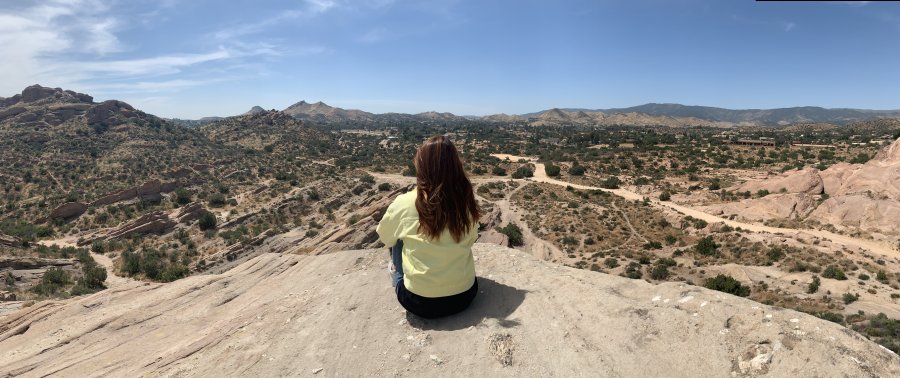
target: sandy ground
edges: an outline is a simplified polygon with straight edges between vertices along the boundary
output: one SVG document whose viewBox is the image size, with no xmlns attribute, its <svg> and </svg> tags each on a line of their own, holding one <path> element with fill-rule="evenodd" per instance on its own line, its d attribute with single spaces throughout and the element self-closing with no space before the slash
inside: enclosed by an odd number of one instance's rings
<svg viewBox="0 0 900 378">
<path fill-rule="evenodd" d="M 220 275 L 198 275 L 167 284 L 132 282 L 89 296 L 61 302 L 41 302 L 0 321 L 0 376 L 294 376 L 580 376 L 603 377 L 673 376 L 828 376 L 883 377 L 900 375 L 900 357 L 838 325 L 802 313 L 766 306 L 738 297 L 678 283 L 653 284 L 542 262 L 522 252 L 493 245 L 475 244 L 480 293 L 470 309 L 461 314 L 438 320 L 424 320 L 405 313 L 396 301 L 384 267 L 388 257 L 381 251 L 355 251 L 317 256 L 264 254 Z"/>
</svg>

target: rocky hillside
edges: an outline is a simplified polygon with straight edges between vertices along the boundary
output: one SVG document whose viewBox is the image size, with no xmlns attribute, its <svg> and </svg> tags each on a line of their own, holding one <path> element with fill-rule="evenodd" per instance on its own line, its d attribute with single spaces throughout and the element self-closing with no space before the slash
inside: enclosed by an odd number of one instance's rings
<svg viewBox="0 0 900 378">
<path fill-rule="evenodd" d="M 330 106 L 320 101 L 315 103 L 310 104 L 305 101 L 301 101 L 284 109 L 283 112 L 296 118 L 303 120 L 321 122 L 338 122 L 361 121 L 371 121 L 375 118 L 373 114 L 359 110 L 351 109 L 350 110 Z"/>
<path fill-rule="evenodd" d="M 709 206 L 716 212 L 741 214 L 743 218 L 761 220 L 777 218 L 787 218 L 806 219 L 843 230 L 871 232 L 880 238 L 889 240 L 896 246 L 896 236 L 900 235 L 900 204 L 900 139 L 882 149 L 875 157 L 864 164 L 838 163 L 822 171 L 813 168 L 791 171 L 767 179 L 750 181 L 731 187 L 730 191 L 756 193 L 761 191 L 773 194 L 738 202 Z"/>
<path fill-rule="evenodd" d="M 185 162 L 206 163 L 230 156 L 234 151 L 215 144 L 199 133 L 176 125 L 136 109 L 124 102 L 113 100 L 95 103 L 91 96 L 57 88 L 48 88 L 35 85 L 27 88 L 20 94 L 4 100 L 0 106 L 0 139 L 4 140 L 4 147 L 0 152 L 0 180 L 7 194 L 0 203 L 4 206 L 5 214 L 29 220 L 45 217 L 49 211 L 66 202 L 87 202 L 111 192 L 140 185 L 150 179 L 169 180 L 184 173 L 189 168 Z"/>
<path fill-rule="evenodd" d="M 406 314 L 396 302 L 384 268 L 387 258 L 384 250 L 344 252 L 318 256 L 265 254 L 220 275 L 195 276 L 169 284 L 126 282 L 110 290 L 74 300 L 41 303 L 0 319 L 0 375 L 58 375 L 274 376 L 287 375 L 353 376 L 390 375 L 460 376 L 465 375 L 523 376 L 830 376 L 883 377 L 900 375 L 900 357 L 854 333 L 819 318 L 680 283 L 658 285 L 540 262 L 514 249 L 478 244 L 475 249 L 480 291 L 471 308 L 459 315 L 437 320 L 425 320 Z"/>
</svg>

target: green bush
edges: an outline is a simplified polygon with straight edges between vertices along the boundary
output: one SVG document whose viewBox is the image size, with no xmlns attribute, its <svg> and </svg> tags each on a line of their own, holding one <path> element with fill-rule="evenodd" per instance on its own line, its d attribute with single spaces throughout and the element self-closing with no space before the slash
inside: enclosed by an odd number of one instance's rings
<svg viewBox="0 0 900 378">
<path fill-rule="evenodd" d="M 610 189 L 618 189 L 621 184 L 621 180 L 616 176 L 612 176 L 601 182 L 600 186 L 601 188 Z"/>
<path fill-rule="evenodd" d="M 504 176 L 507 174 L 506 170 L 499 166 L 494 166 L 492 169 L 492 174 L 496 176 Z"/>
<path fill-rule="evenodd" d="M 604 265 L 611 269 L 619 266 L 619 261 L 615 258 L 609 257 L 611 258 L 606 258 L 604 261 Z"/>
<path fill-rule="evenodd" d="M 225 197 L 221 194 L 220 193 L 216 193 L 212 195 L 211 195 L 208 200 L 210 206 L 213 207 L 223 207 L 226 203 Z"/>
<path fill-rule="evenodd" d="M 4 277 L 5 283 L 8 287 L 13 287 L 15 284 L 16 280 L 14 276 L 13 276 L 11 272 L 7 272 L 5 278 Z"/>
<path fill-rule="evenodd" d="M 585 168 L 580 165 L 576 164 L 572 166 L 571 166 L 569 170 L 569 174 L 573 176 L 583 176 L 585 172 Z"/>
<path fill-rule="evenodd" d="M 550 177 L 556 177 L 560 175 L 560 167 L 548 162 L 545 166 L 545 173 Z"/>
<path fill-rule="evenodd" d="M 817 276 L 813 276 L 812 282 L 808 285 L 807 294 L 812 294 L 817 292 L 820 286 L 821 282 L 820 278 Z"/>
<path fill-rule="evenodd" d="M 206 211 L 201 216 L 198 222 L 200 229 L 205 231 L 208 230 L 215 229 L 217 224 L 217 218 L 212 212 Z"/>
<path fill-rule="evenodd" d="M 45 271 L 41 278 L 41 281 L 36 285 L 31 288 L 31 291 L 42 296 L 51 296 L 56 294 L 71 282 L 69 273 L 62 269 L 57 267 L 51 267 Z"/>
<path fill-rule="evenodd" d="M 664 280 L 668 278 L 669 274 L 668 267 L 662 264 L 656 264 L 650 273 L 650 277 L 655 280 Z"/>
<path fill-rule="evenodd" d="M 638 279 L 642 278 L 641 265 L 635 262 L 630 262 L 625 269 L 625 276 L 632 279 Z"/>
<path fill-rule="evenodd" d="M 512 178 L 516 179 L 520 179 L 524 178 L 533 177 L 533 170 L 529 168 L 526 166 L 521 166 L 523 167 L 519 167 L 512 175 Z"/>
<path fill-rule="evenodd" d="M 102 254 L 106 251 L 106 247 L 103 241 L 99 240 L 95 240 L 91 245 L 91 251 L 95 253 Z"/>
<path fill-rule="evenodd" d="M 698 253 L 702 255 L 707 256 L 715 255 L 719 246 L 716 244 L 711 236 L 707 236 L 699 240 L 695 248 Z"/>
<path fill-rule="evenodd" d="M 386 183 L 383 183 L 379 184 L 378 189 L 380 191 L 390 191 L 392 188 L 390 184 L 385 182 Z"/>
<path fill-rule="evenodd" d="M 664 191 L 660 194 L 659 199 L 662 201 L 668 201 L 671 199 L 671 195 L 668 191 Z"/>
<path fill-rule="evenodd" d="M 176 199 L 176 203 L 183 205 L 190 203 L 192 199 L 192 193 L 186 189 L 182 188 L 178 188 L 175 192 Z"/>
<path fill-rule="evenodd" d="M 502 233 L 508 237 L 510 247 L 519 246 L 524 244 L 523 236 L 520 227 L 514 223 L 510 223 L 504 227 L 496 229 L 498 232 Z"/>
<path fill-rule="evenodd" d="M 850 304 L 858 300 L 860 295 L 856 294 L 848 293 L 844 293 L 842 297 L 844 303 L 846 304 Z"/>
<path fill-rule="evenodd" d="M 838 280 L 846 280 L 847 278 L 844 272 L 838 267 L 833 265 L 830 265 L 826 267 L 821 276 L 824 278 L 828 278 Z"/>
<path fill-rule="evenodd" d="M 750 292 L 750 288 L 741 284 L 741 283 L 732 277 L 724 274 L 720 274 L 715 277 L 707 279 L 704 285 L 707 288 L 743 297 L 749 296 Z"/>
</svg>

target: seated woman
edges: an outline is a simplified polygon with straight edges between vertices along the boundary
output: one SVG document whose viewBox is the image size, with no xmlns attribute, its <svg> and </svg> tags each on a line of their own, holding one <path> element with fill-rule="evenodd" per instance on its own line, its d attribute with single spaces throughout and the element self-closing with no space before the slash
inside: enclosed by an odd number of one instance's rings
<svg viewBox="0 0 900 378">
<path fill-rule="evenodd" d="M 425 318 L 435 318 L 457 313 L 467 308 L 478 291 L 471 248 L 478 236 L 479 209 L 475 199 L 471 183 L 465 174 L 459 154 L 449 138 L 441 135 L 429 139 L 419 148 L 414 159 L 418 187 L 397 197 L 388 208 L 377 228 L 380 240 L 391 249 L 391 262 L 388 266 L 392 273 L 398 301 L 407 311 Z"/>
</svg>

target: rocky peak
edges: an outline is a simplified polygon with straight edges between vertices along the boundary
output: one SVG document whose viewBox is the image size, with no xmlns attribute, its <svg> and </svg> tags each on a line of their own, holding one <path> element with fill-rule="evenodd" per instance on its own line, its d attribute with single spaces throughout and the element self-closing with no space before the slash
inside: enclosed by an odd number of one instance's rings
<svg viewBox="0 0 900 378">
<path fill-rule="evenodd" d="M 14 96 L 6 101 L 16 99 L 16 102 L 29 103 L 35 102 L 46 99 L 51 98 L 59 102 L 69 102 L 92 103 L 93 99 L 91 96 L 69 90 L 64 90 L 60 88 L 54 88 L 44 87 L 36 84 L 25 88 L 20 95 Z"/>
</svg>

